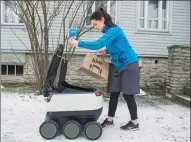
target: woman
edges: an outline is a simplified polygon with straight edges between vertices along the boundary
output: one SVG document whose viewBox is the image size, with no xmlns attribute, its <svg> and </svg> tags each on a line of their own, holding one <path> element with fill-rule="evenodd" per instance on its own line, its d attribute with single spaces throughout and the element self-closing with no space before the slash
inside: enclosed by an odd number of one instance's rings
<svg viewBox="0 0 191 142">
<path fill-rule="evenodd" d="M 110 98 L 109 105 L 108 116 L 101 125 L 104 127 L 109 126 L 114 124 L 113 119 L 115 115 L 116 110 L 120 93 L 121 91 L 123 94 L 123 96 L 127 103 L 131 118 L 131 119 L 126 125 L 119 127 L 123 130 L 135 130 L 139 129 L 139 125 L 137 122 L 137 106 L 135 101 L 134 94 L 139 94 L 140 92 L 139 73 L 138 58 L 134 50 L 133 50 L 121 28 L 113 23 L 111 17 L 104 9 L 100 8 L 100 9 L 96 11 L 92 14 L 90 18 L 92 27 L 105 34 L 96 41 L 86 41 L 78 40 L 80 41 L 73 40 L 68 43 L 72 47 L 80 47 L 92 50 L 98 50 L 98 53 L 102 55 L 106 54 L 110 54 L 112 59 L 111 61 L 115 68 L 112 77 Z M 107 49 L 103 49 L 104 46 Z"/>
</svg>

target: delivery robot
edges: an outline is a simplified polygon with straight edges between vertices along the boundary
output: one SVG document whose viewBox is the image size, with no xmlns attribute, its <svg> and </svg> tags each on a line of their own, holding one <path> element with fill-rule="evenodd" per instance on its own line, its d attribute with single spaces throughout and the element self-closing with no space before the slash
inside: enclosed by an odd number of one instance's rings
<svg viewBox="0 0 191 142">
<path fill-rule="evenodd" d="M 64 45 L 60 44 L 55 51 L 44 78 L 43 94 L 47 101 L 46 106 L 47 110 L 45 120 L 40 126 L 39 131 L 41 136 L 46 139 L 51 139 L 55 138 L 58 134 L 62 134 L 69 139 L 73 139 L 77 138 L 80 134 L 84 134 L 87 138 L 91 140 L 95 140 L 99 138 L 102 134 L 102 129 L 101 125 L 97 121 L 102 113 L 103 105 L 103 97 L 102 93 L 99 89 L 93 88 L 84 88 L 71 85 L 65 81 L 67 70 L 67 62 L 62 58 L 63 54 L 63 46 Z M 55 87 L 54 83 L 60 62 L 61 62 L 61 69 L 60 73 L 57 87 Z"/>
</svg>

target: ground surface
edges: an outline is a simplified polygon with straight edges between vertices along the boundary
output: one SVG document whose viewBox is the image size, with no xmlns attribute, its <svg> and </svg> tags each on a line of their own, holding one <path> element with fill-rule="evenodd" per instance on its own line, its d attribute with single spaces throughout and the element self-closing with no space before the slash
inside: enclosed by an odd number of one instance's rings
<svg viewBox="0 0 191 142">
<path fill-rule="evenodd" d="M 116 118 L 114 119 L 115 125 L 114 127 L 106 129 L 105 128 L 101 137 L 97 142 L 158 142 L 190 142 L 190 109 L 179 105 L 169 101 L 169 100 L 154 96 L 146 95 L 144 96 L 138 96 L 136 97 L 138 108 L 138 112 L 140 127 L 140 131 L 122 131 L 119 129 L 120 125 L 125 124 L 129 119 L 129 113 L 126 105 L 122 99 L 119 103 L 118 108 L 116 114 Z M 35 96 L 32 94 L 22 94 L 1 92 L 1 142 L 43 142 L 47 141 L 42 138 L 39 133 L 39 128 L 40 124 L 44 121 L 45 115 L 45 103 L 43 96 Z M 99 122 L 102 122 L 107 114 L 108 102 L 107 98 L 104 103 L 104 107 L 103 112 L 99 119 Z M 71 141 L 66 139 L 63 135 L 58 135 L 55 139 L 49 141 L 56 142 Z M 78 139 L 72 141 L 83 142 L 90 141 L 81 135 Z"/>
</svg>

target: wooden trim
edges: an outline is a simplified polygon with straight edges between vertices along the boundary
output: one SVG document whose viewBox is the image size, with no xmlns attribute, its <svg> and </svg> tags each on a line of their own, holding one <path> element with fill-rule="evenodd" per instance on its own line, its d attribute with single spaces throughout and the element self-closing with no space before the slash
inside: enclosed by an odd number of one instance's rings
<svg viewBox="0 0 191 142">
<path fill-rule="evenodd" d="M 110 9 L 111 5 L 110 1 L 107 1 L 107 13 L 110 14 Z"/>
<path fill-rule="evenodd" d="M 160 32 L 171 33 L 172 31 L 172 15 L 173 5 L 172 1 L 167 0 L 166 13 L 166 30 L 163 30 L 162 27 L 162 1 L 159 0 L 158 2 L 159 2 L 158 18 L 154 18 L 159 20 L 158 23 L 158 29 L 153 29 L 154 19 L 152 19 L 152 21 L 151 25 L 152 23 L 151 30 L 148 26 L 148 0 L 146 1 L 144 1 L 144 15 L 145 13 L 144 18 L 144 28 L 140 28 L 140 19 L 143 18 L 143 17 L 140 17 L 140 1 L 137 1 L 137 5 L 136 9 L 137 7 L 136 13 L 137 11 L 136 17 L 137 15 L 136 19 L 137 21 L 136 26 L 137 30 L 136 30 L 137 32 L 141 30 L 142 31 L 147 31 Z"/>
<path fill-rule="evenodd" d="M 140 27 L 140 1 L 136 1 L 136 22 L 137 20 L 136 25 L 136 29 L 139 29 Z M 144 20 L 144 17 L 143 18 Z"/>
<path fill-rule="evenodd" d="M 24 23 L 19 23 L 19 18 L 16 14 L 16 13 L 13 12 L 13 13 L 15 17 L 15 23 L 7 23 L 3 22 L 5 21 L 5 11 L 6 13 L 5 8 L 5 1 L 2 1 L 1 4 L 1 24 L 4 25 L 24 25 Z"/>
<path fill-rule="evenodd" d="M 169 29 L 169 17 L 170 17 L 169 13 L 170 7 L 169 1 L 167 1 L 167 3 L 166 8 L 167 6 L 166 15 L 166 29 Z"/>
<path fill-rule="evenodd" d="M 6 68 L 7 66 L 6 75 L 8 75 L 8 64 L 7 63 Z"/>
<path fill-rule="evenodd" d="M 148 27 L 147 28 L 148 22 L 148 1 L 144 1 L 144 15 L 145 13 L 144 18 L 144 28 L 147 29 Z"/>
<path fill-rule="evenodd" d="M 162 28 L 162 2 L 164 1 L 161 0 L 159 1 L 157 2 L 159 2 L 158 15 L 159 20 L 158 23 L 158 29 L 161 30 Z"/>
<path fill-rule="evenodd" d="M 118 16 L 119 12 L 118 11 L 119 1 L 115 1 L 115 23 L 116 25 L 118 20 L 119 14 Z"/>
<path fill-rule="evenodd" d="M 2 24 L 4 19 L 3 12 L 4 14 L 3 10 L 4 10 L 3 4 L 4 2 L 2 0 L 1 5 L 1 22 Z"/>
<path fill-rule="evenodd" d="M 16 65 L 14 65 L 15 67 L 15 77 L 16 75 Z"/>
<path fill-rule="evenodd" d="M 92 13 L 95 12 L 95 1 L 92 6 Z"/>
<path fill-rule="evenodd" d="M 117 24 L 117 20 L 118 16 L 117 17 L 118 11 L 118 2 L 120 1 L 115 1 L 115 24 Z M 111 9 L 110 5 L 111 7 L 111 1 L 107 1 L 107 13 L 110 14 L 110 9 L 111 11 L 110 7 Z M 95 1 L 92 6 L 92 13 L 95 12 Z M 86 25 L 87 28 L 91 26 L 90 25 Z M 111 16 L 113 16 L 112 14 Z M 87 4 L 86 3 L 86 5 L 87 5 Z"/>
</svg>

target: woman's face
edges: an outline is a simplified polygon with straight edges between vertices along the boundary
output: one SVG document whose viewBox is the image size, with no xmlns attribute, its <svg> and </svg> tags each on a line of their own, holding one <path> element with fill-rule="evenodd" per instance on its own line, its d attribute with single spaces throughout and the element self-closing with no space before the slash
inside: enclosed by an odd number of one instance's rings
<svg viewBox="0 0 191 142">
<path fill-rule="evenodd" d="M 105 21 L 103 17 L 102 16 L 101 20 L 93 20 L 95 19 L 91 20 L 91 24 L 94 29 L 96 29 L 101 32 L 103 29 L 105 25 L 104 22 Z"/>
</svg>

